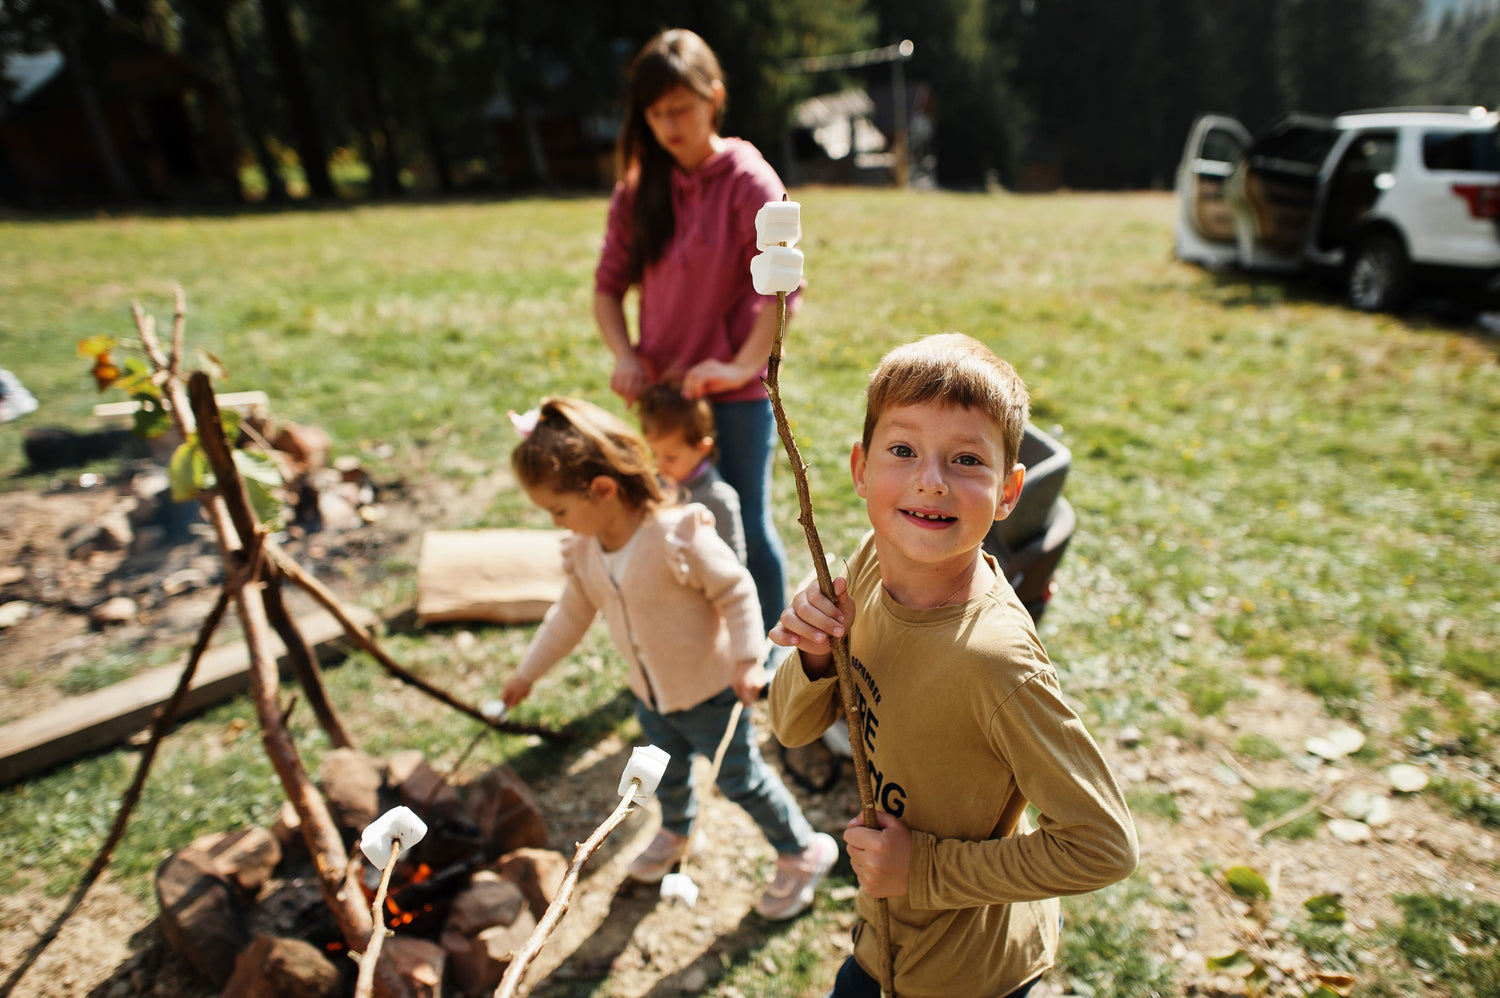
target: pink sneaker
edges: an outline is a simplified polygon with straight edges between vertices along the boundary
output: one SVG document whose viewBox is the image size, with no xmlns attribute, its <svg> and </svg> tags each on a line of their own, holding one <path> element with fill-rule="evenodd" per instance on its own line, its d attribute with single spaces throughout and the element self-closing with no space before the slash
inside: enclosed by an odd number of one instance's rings
<svg viewBox="0 0 1500 998">
<path fill-rule="evenodd" d="M 838 846 L 834 839 L 826 833 L 817 832 L 802 853 L 778 856 L 776 877 L 755 906 L 756 913 L 767 920 L 780 921 L 795 917 L 812 905 L 816 888 L 838 859 Z"/>
<path fill-rule="evenodd" d="M 625 874 L 632 880 L 650 884 L 659 883 L 663 878 L 681 859 L 686 852 L 689 840 L 687 836 L 681 836 L 663 828 L 645 849 L 631 862 Z"/>
</svg>

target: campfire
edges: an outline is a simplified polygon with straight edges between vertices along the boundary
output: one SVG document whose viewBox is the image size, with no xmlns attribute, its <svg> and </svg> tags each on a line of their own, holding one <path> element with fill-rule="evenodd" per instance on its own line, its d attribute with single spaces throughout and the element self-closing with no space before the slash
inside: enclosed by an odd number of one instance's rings
<svg viewBox="0 0 1500 998">
<path fill-rule="evenodd" d="M 562 855 L 547 849 L 548 832 L 529 789 L 509 767 L 497 765 L 462 786 L 452 786 L 416 752 L 402 752 L 382 762 L 353 749 L 336 749 L 325 755 L 318 781 L 354 864 L 366 907 L 374 903 L 383 873 L 352 846 L 362 829 L 388 806 L 407 806 L 428 824 L 428 835 L 396 861 L 383 907 L 384 923 L 394 934 L 384 942 L 408 995 L 490 994 L 554 896 L 569 864 Z M 352 994 L 358 967 L 323 898 L 292 807 L 288 803 L 272 828 L 224 832 L 202 838 L 165 860 L 156 874 L 163 934 L 169 944 L 228 997 L 273 994 L 336 996 Z"/>
</svg>

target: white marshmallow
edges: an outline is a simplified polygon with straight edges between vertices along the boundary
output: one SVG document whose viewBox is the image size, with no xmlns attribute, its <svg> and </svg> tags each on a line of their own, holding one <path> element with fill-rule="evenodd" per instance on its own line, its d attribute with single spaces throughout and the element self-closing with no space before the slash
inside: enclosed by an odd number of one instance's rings
<svg viewBox="0 0 1500 998">
<path fill-rule="evenodd" d="M 682 901 L 690 908 L 694 907 L 699 894 L 699 889 L 688 875 L 678 872 L 665 874 L 660 885 L 660 897 L 664 899 L 676 898 Z"/>
<path fill-rule="evenodd" d="M 801 251 L 788 247 L 772 245 L 751 259 L 752 282 L 757 293 L 765 295 L 796 291 L 801 283 L 804 257 Z"/>
<path fill-rule="evenodd" d="M 360 848 L 372 864 L 383 869 L 390 860 L 394 843 L 399 841 L 404 851 L 413 847 L 426 835 L 427 826 L 415 813 L 405 806 L 399 806 L 388 811 L 365 828 L 360 841 Z"/>
<path fill-rule="evenodd" d="M 503 700 L 488 700 L 482 705 L 481 710 L 482 715 L 491 722 L 498 722 L 504 719 L 508 713 L 508 707 Z"/>
<path fill-rule="evenodd" d="M 617 793 L 623 798 L 629 791 L 632 780 L 640 780 L 640 786 L 636 793 L 636 798 L 642 801 L 646 800 L 656 791 L 666 767 L 670 761 L 670 754 L 653 745 L 634 748 L 622 774 Z"/>
<path fill-rule="evenodd" d="M 757 250 L 764 250 L 773 245 L 783 244 L 788 247 L 794 246 L 799 240 L 801 235 L 800 220 L 800 203 L 793 201 L 773 201 L 765 204 L 756 214 Z"/>
</svg>

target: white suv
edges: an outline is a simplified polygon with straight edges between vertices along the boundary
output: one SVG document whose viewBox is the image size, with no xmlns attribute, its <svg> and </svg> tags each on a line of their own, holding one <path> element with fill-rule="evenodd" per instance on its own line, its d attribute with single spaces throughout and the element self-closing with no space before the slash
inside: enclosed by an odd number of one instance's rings
<svg viewBox="0 0 1500 998">
<path fill-rule="evenodd" d="M 1256 139 L 1236 120 L 1220 115 L 1201 115 L 1191 130 L 1177 176 L 1176 254 L 1182 259 L 1214 267 L 1228 265 L 1282 272 L 1310 269 L 1341 274 L 1351 305 L 1367 311 L 1399 309 L 1417 286 L 1500 301 L 1500 116 L 1481 108 L 1402 108 L 1348 113 L 1333 117 L 1290 114 Z"/>
</svg>

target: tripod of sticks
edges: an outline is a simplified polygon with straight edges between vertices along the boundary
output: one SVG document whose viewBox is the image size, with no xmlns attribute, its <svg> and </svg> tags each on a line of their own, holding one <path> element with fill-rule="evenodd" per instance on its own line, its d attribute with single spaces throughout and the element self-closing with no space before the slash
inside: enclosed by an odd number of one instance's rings
<svg viewBox="0 0 1500 998">
<path fill-rule="evenodd" d="M 164 350 L 152 317 L 133 304 L 135 327 L 163 392 L 176 431 L 185 442 L 197 438 L 215 475 L 216 486 L 197 495 L 215 537 L 224 566 L 224 586 L 201 626 L 173 694 L 155 716 L 134 779 L 123 795 L 110 833 L 63 908 L 0 988 L 0 998 L 8 998 L 76 911 L 107 866 L 137 804 L 155 755 L 188 693 L 201 658 L 231 603 L 240 619 L 249 656 L 251 692 L 266 752 L 295 811 L 316 869 L 321 891 L 350 952 L 365 952 L 375 928 L 370 911 L 357 901 L 364 897 L 355 879 L 357 874 L 322 795 L 299 757 L 286 721 L 296 700 L 281 706 L 277 663 L 269 636 L 273 629 L 285 647 L 294 675 L 317 720 L 335 748 L 355 745 L 327 695 L 317 659 L 286 607 L 283 590 L 288 582 L 303 589 L 338 621 L 351 644 L 369 654 L 393 677 L 498 731 L 536 735 L 556 741 L 573 737 L 570 732 L 496 719 L 401 667 L 323 584 L 299 566 L 256 519 L 226 437 L 209 376 L 202 371 L 182 372 L 187 301 L 181 288 L 176 289 L 169 351 Z M 375 967 L 375 995 L 398 995 L 400 982 L 388 958 Z"/>
</svg>

